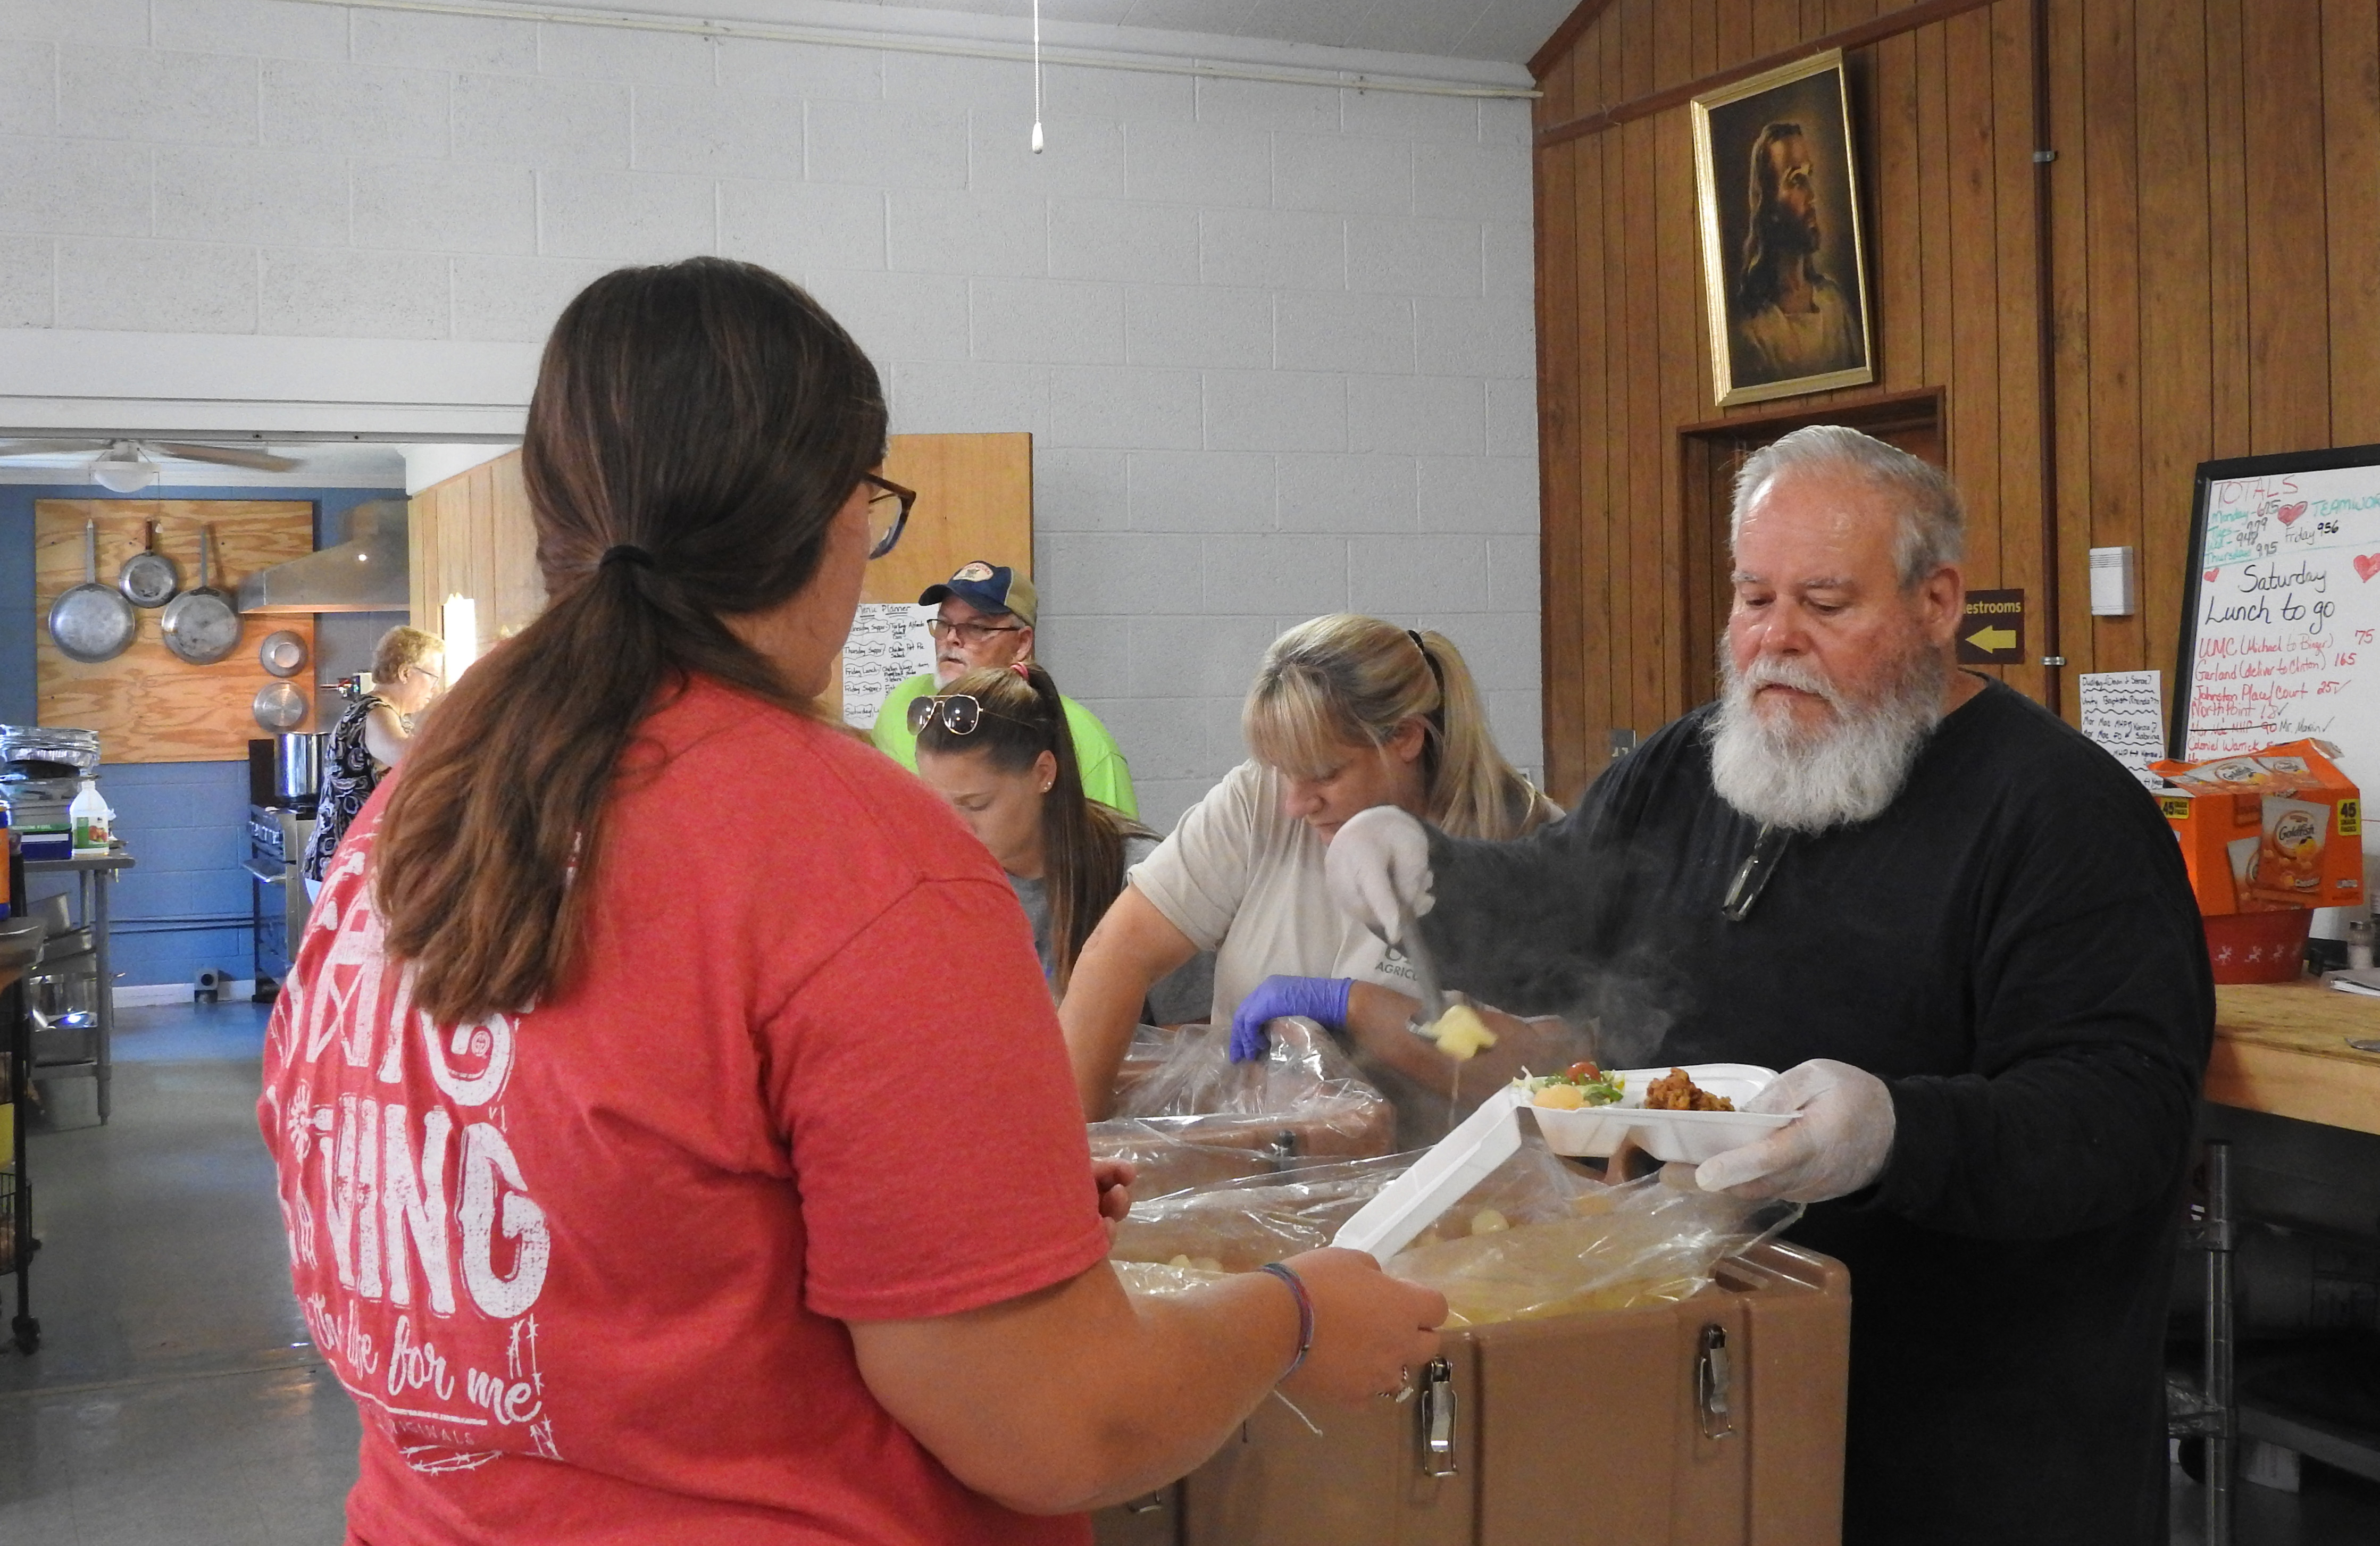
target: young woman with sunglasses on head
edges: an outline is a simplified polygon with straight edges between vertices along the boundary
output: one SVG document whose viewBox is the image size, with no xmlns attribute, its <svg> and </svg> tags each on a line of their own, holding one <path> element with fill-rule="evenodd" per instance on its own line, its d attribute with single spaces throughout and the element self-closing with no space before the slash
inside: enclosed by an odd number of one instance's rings
<svg viewBox="0 0 2380 1546">
<path fill-rule="evenodd" d="M 1244 733 L 1254 754 L 1192 809 L 1144 864 L 1083 948 L 1060 1014 L 1086 1114 L 1103 1117 L 1148 986 L 1202 949 L 1216 952 L 1213 1021 L 1232 1024 L 1234 1057 L 1261 1053 L 1269 1019 L 1305 1015 L 1344 1035 L 1356 1062 L 1399 1109 L 1399 1142 L 1415 1147 L 1444 1135 L 1459 1065 L 1410 1029 L 1418 1003 L 1407 961 L 1348 919 L 1328 895 L 1323 855 L 1339 826 L 1361 810 L 1392 803 L 1464 836 L 1506 838 L 1532 830 L 1559 812 L 1495 749 L 1470 672 L 1451 640 L 1370 617 L 1339 614 L 1314 619 L 1286 632 L 1269 648 L 1243 712 Z M 1492 1016 L 1503 1041 L 1463 1083 L 1476 1100 L 1507 1079 L 1522 1062 L 1549 1067 L 1551 1029 Z"/>
<path fill-rule="evenodd" d="M 807 293 L 752 265 L 703 258 L 603 276 L 566 307 L 545 350 L 522 454 L 549 607 L 473 667 L 359 816 L 334 861 L 270 1030 L 259 1119 L 276 1161 L 298 1299 L 319 1348 L 366 1417 L 350 1535 L 370 1541 L 1087 1542 L 1081 1510 L 1145 1492 L 1198 1464 L 1285 1375 L 1292 1397 L 1362 1400 L 1431 1357 L 1444 1302 L 1349 1251 L 1322 1251 L 1173 1300 L 1132 1302 L 1104 1259 L 1125 1175 L 1094 1176 L 1048 994 L 999 868 L 933 795 L 820 711 L 871 554 L 890 549 L 908 498 L 880 480 L 887 412 L 868 358 Z"/>
<path fill-rule="evenodd" d="M 1033 928 L 1036 948 L 1053 993 L 1062 997 L 1082 944 L 1124 885 L 1126 871 L 1157 846 L 1157 837 L 1138 822 L 1086 794 L 1062 700 L 1046 669 L 1024 662 L 961 674 L 935 696 L 914 699 L 906 712 L 907 726 L 917 741 L 917 772 L 950 805 L 1002 865 Z M 1139 1017 L 1148 1023 L 1172 1026 L 1206 1017 L 1211 992 L 1211 957 L 1201 956 L 1153 985 Z"/>
</svg>

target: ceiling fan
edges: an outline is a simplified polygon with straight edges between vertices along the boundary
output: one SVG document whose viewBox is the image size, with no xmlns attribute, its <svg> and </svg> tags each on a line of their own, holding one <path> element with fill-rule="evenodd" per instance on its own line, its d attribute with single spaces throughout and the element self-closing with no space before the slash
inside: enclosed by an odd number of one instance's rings
<svg viewBox="0 0 2380 1546">
<path fill-rule="evenodd" d="M 96 452 L 87 469 L 91 481 L 114 492 L 130 493 L 147 486 L 160 476 L 155 456 L 273 472 L 287 471 L 302 464 L 298 460 L 258 449 L 123 438 L 0 439 L 0 458 Z"/>
</svg>

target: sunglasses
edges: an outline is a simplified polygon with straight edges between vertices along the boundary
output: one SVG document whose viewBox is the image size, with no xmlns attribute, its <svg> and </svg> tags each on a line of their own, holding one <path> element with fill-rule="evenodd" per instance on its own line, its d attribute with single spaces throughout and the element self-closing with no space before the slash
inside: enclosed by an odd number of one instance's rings
<svg viewBox="0 0 2380 1546">
<path fill-rule="evenodd" d="M 917 497 L 917 493 L 874 474 L 863 474 L 863 481 L 874 486 L 876 492 L 870 495 L 868 511 L 870 543 L 867 557 L 871 561 L 888 555 L 897 544 Z"/>
<path fill-rule="evenodd" d="M 953 735 L 966 736 L 974 733 L 986 714 L 995 717 L 1007 717 L 984 709 L 977 697 L 965 694 L 951 694 L 917 698 L 910 703 L 906 716 L 907 728 L 913 736 L 922 733 L 928 724 L 938 716 L 945 729 Z"/>
</svg>

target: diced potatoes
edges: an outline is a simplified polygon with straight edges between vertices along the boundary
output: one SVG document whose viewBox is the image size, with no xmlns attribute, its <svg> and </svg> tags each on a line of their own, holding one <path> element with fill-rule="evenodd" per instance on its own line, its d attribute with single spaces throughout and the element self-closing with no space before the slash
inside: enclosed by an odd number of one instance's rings
<svg viewBox="0 0 2380 1546">
<path fill-rule="evenodd" d="M 1467 1004 L 1459 1004 L 1451 1007 L 1431 1028 L 1436 1043 L 1442 1053 L 1458 1062 L 1468 1061 L 1480 1051 L 1496 1044 L 1497 1037 L 1478 1014 Z"/>
</svg>

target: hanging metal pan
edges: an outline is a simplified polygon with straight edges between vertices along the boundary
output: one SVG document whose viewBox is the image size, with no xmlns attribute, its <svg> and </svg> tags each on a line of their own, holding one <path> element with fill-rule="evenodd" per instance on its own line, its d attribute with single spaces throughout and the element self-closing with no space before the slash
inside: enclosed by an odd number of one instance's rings
<svg viewBox="0 0 2380 1546">
<path fill-rule="evenodd" d="M 51 634 L 61 652 L 77 662 L 93 664 L 121 654 L 131 643 L 138 625 L 134 608 L 116 589 L 97 583 L 95 522 L 86 521 L 86 581 L 62 593 L 54 603 L 47 617 Z"/>
<path fill-rule="evenodd" d="M 277 679 L 259 689 L 252 699 L 252 714 L 259 724 L 268 731 L 285 732 L 303 723 L 310 707 L 306 696 L 292 682 Z"/>
<path fill-rule="evenodd" d="M 281 629 L 269 634 L 260 645 L 260 663 L 273 676 L 285 678 L 295 676 L 307 663 L 307 651 L 304 638 L 294 630 Z"/>
<path fill-rule="evenodd" d="M 179 658 L 192 664 L 208 664 L 224 659 L 238 645 L 241 629 L 238 615 L 229 595 L 211 586 L 209 566 L 212 526 L 200 529 L 200 585 L 176 596 L 164 610 L 160 625 L 166 646 Z"/>
<path fill-rule="evenodd" d="M 149 609 L 165 605 L 180 589 L 180 573 L 171 558 L 156 552 L 156 521 L 146 522 L 146 542 L 143 551 L 128 560 L 119 573 L 118 589 L 135 606 Z"/>
</svg>

